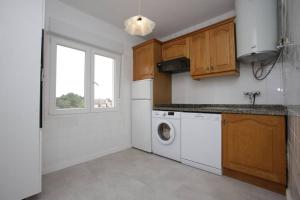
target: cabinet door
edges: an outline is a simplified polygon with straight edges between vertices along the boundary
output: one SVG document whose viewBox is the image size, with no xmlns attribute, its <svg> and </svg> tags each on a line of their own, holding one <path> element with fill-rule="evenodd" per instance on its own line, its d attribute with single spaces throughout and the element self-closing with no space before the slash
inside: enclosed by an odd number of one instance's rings
<svg viewBox="0 0 300 200">
<path fill-rule="evenodd" d="M 285 184 L 285 174 L 286 170 L 285 163 L 285 118 L 280 116 L 243 115 L 233 114 L 223 114 L 222 143 L 223 167 L 232 170 L 281 184 Z"/>
<path fill-rule="evenodd" d="M 162 57 L 164 61 L 173 59 L 182 57 L 186 57 L 189 58 L 189 38 L 183 38 L 181 39 L 175 40 L 170 42 L 166 42 L 166 43 L 162 45 Z"/>
<path fill-rule="evenodd" d="M 211 72 L 215 73 L 222 72 L 231 71 L 236 69 L 235 54 L 235 49 L 234 28 L 234 24 L 233 22 L 218 26 L 217 27 L 210 30 L 209 39 L 210 37 L 210 48 L 211 64 L 210 69 L 211 67 Z"/>
<path fill-rule="evenodd" d="M 190 71 L 192 76 L 196 76 L 206 74 L 210 72 L 210 62 L 209 43 L 209 32 L 207 31 L 202 31 L 204 32 L 197 33 L 191 37 L 190 42 L 190 56 L 191 60 Z"/>
<path fill-rule="evenodd" d="M 150 44 L 134 49 L 133 56 L 134 60 L 133 75 L 133 79 L 135 80 L 139 80 L 153 78 L 154 74 L 154 50 L 153 43 L 150 43 Z"/>
</svg>

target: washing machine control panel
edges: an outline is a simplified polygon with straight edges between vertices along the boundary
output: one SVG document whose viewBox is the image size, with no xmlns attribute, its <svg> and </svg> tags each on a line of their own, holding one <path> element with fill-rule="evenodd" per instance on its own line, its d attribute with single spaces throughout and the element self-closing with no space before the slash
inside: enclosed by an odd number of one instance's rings
<svg viewBox="0 0 300 200">
<path fill-rule="evenodd" d="M 180 112 L 168 111 L 155 111 L 155 109 L 152 113 L 152 117 L 157 118 L 161 118 L 176 119 L 180 119 L 181 114 Z"/>
</svg>

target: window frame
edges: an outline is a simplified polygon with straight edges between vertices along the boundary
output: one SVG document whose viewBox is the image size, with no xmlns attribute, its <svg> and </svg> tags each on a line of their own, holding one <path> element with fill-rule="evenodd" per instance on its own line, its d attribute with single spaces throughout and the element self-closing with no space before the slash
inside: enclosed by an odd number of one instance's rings
<svg viewBox="0 0 300 200">
<path fill-rule="evenodd" d="M 86 113 L 109 112 L 119 111 L 120 91 L 120 77 L 121 59 L 121 55 L 105 50 L 80 43 L 80 42 L 75 41 L 56 36 L 49 36 L 50 49 L 50 53 L 49 68 L 50 66 L 49 75 L 49 86 L 50 84 L 49 93 L 49 115 L 59 115 L 82 114 Z M 56 109 L 56 87 L 57 53 L 57 44 L 65 47 L 74 49 L 79 50 L 85 52 L 85 64 L 84 68 L 85 72 L 84 77 L 84 94 L 85 108 L 78 108 Z M 108 57 L 114 59 L 114 89 L 113 93 L 114 99 L 114 108 L 94 108 L 94 55 L 98 55 Z"/>
<path fill-rule="evenodd" d="M 120 98 L 118 94 L 119 94 L 119 85 L 120 61 L 120 55 L 118 55 L 114 53 L 99 49 L 93 48 L 91 52 L 91 80 L 90 78 L 91 84 L 90 82 L 91 88 L 91 97 L 90 102 L 91 108 L 91 112 L 101 112 L 118 111 L 119 107 L 119 100 Z M 114 60 L 113 73 L 113 93 L 114 107 L 112 108 L 95 108 L 94 105 L 94 87 L 95 59 L 95 55 L 103 56 Z"/>
</svg>

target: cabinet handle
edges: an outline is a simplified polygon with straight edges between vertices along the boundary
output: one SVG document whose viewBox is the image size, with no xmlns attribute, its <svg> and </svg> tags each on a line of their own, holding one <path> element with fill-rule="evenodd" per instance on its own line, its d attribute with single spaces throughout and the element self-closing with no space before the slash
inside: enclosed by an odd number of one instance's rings
<svg viewBox="0 0 300 200">
<path fill-rule="evenodd" d="M 210 71 L 210 67 L 207 67 L 206 70 L 209 71 Z"/>
<path fill-rule="evenodd" d="M 210 67 L 212 71 L 214 70 L 214 66 L 212 66 Z"/>
</svg>

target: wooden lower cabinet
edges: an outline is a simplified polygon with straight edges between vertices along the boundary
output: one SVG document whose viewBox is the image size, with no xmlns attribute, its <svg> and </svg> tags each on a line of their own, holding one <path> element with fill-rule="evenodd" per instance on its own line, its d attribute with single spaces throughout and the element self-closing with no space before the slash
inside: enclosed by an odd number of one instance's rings
<svg viewBox="0 0 300 200">
<path fill-rule="evenodd" d="M 224 174 L 230 176 L 237 178 L 280 193 L 284 193 L 286 186 L 286 153 L 285 120 L 284 116 L 245 115 L 243 114 L 223 114 L 222 117 L 223 121 L 222 134 L 222 162 Z"/>
</svg>

